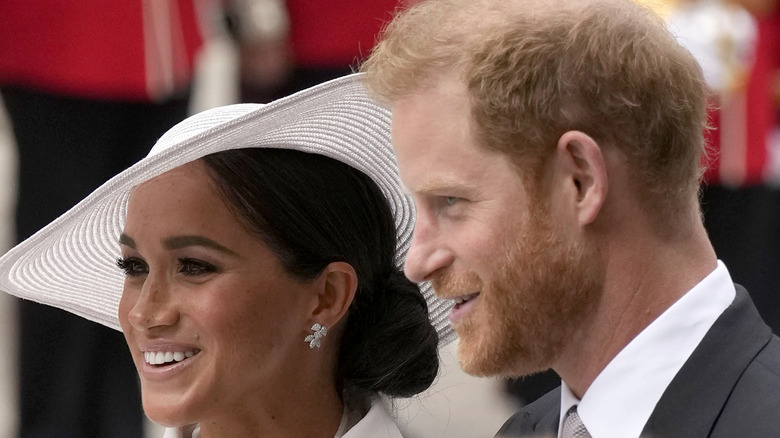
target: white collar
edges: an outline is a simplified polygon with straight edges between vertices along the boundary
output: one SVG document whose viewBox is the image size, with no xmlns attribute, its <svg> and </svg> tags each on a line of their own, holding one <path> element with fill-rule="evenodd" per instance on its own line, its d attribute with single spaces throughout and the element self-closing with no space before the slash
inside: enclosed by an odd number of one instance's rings
<svg viewBox="0 0 780 438">
<path fill-rule="evenodd" d="M 373 397 L 370 410 L 362 419 L 345 433 L 342 438 L 403 438 L 398 428 L 383 399 L 379 397 Z"/>
<path fill-rule="evenodd" d="M 716 269 L 684 295 L 634 338 L 627 346 L 623 348 L 601 372 L 586 391 L 580 402 L 563 381 L 561 387 L 561 407 L 559 421 L 559 438 L 564 415 L 572 405 L 578 404 L 578 414 L 593 438 L 631 438 L 638 437 L 667 387 L 719 316 L 734 300 L 736 292 L 728 270 L 719 260 Z"/>
<path fill-rule="evenodd" d="M 367 412 L 350 409 L 345 409 L 340 426 L 335 438 L 403 438 L 384 402 L 379 396 L 372 397 L 370 409 Z M 166 428 L 162 438 L 200 438 L 200 428 L 196 427 L 193 432 L 189 433 L 185 432 L 183 428 Z M 358 421 L 356 422 L 354 413 L 358 412 Z"/>
</svg>

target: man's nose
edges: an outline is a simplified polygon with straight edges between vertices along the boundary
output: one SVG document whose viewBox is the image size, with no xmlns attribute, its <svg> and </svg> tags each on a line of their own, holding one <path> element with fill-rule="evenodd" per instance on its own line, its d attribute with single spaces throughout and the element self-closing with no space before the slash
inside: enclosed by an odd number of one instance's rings
<svg viewBox="0 0 780 438">
<path fill-rule="evenodd" d="M 411 246 L 407 255 L 404 267 L 405 274 L 411 281 L 418 282 L 426 281 L 431 274 L 444 267 L 449 265 L 453 259 L 453 254 L 449 247 L 442 244 L 439 232 L 434 223 L 423 216 L 418 215 L 418 219 L 416 223 Z"/>
</svg>

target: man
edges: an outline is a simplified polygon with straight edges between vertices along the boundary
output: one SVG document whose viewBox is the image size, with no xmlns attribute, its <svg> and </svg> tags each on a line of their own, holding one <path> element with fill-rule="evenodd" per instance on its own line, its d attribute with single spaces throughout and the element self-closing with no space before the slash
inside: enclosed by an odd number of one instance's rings
<svg viewBox="0 0 780 438">
<path fill-rule="evenodd" d="M 563 385 L 509 419 L 498 436 L 687 437 L 780 436 L 780 341 L 761 320 L 744 289 L 732 283 L 726 267 L 718 261 L 702 225 L 697 199 L 706 115 L 706 90 L 699 66 L 652 13 L 628 0 L 429 0 L 395 18 L 364 67 L 373 90 L 393 107 L 392 135 L 402 180 L 417 204 L 417 226 L 404 270 L 413 281 L 431 281 L 439 296 L 455 300 L 450 319 L 459 336 L 459 359 L 464 370 L 475 375 L 521 376 L 552 368 L 562 377 Z"/>
</svg>

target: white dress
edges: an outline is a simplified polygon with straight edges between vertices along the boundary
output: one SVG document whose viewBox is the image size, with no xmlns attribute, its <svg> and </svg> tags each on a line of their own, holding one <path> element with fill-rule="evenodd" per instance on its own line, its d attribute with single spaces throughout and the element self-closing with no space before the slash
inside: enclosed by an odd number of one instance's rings
<svg viewBox="0 0 780 438">
<path fill-rule="evenodd" d="M 340 426 L 334 438 L 403 438 L 400 432 L 383 400 L 376 396 L 371 402 L 370 408 L 363 414 L 364 411 L 353 409 L 345 409 Z M 200 438 L 200 428 L 196 427 L 191 433 L 186 431 L 182 428 L 166 428 L 164 433 L 163 438 Z"/>
</svg>

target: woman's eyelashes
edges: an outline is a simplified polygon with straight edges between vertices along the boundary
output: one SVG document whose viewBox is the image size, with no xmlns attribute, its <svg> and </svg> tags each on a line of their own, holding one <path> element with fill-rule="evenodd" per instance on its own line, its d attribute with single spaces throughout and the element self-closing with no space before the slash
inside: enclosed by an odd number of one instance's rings
<svg viewBox="0 0 780 438">
<path fill-rule="evenodd" d="M 183 257 L 177 260 L 177 272 L 185 276 L 199 276 L 217 272 L 218 270 L 216 266 L 210 263 L 198 259 Z M 149 267 L 145 261 L 137 257 L 124 257 L 117 259 L 116 264 L 124 273 L 128 277 L 137 277 L 149 274 Z"/>
<path fill-rule="evenodd" d="M 216 266 L 210 263 L 201 260 L 190 258 L 178 258 L 179 264 L 178 272 L 186 276 L 199 276 L 217 272 L 218 270 Z"/>
<path fill-rule="evenodd" d="M 125 257 L 117 259 L 116 263 L 119 269 L 121 269 L 127 277 L 137 277 L 148 273 L 148 267 L 146 263 L 139 258 L 135 257 Z"/>
</svg>

